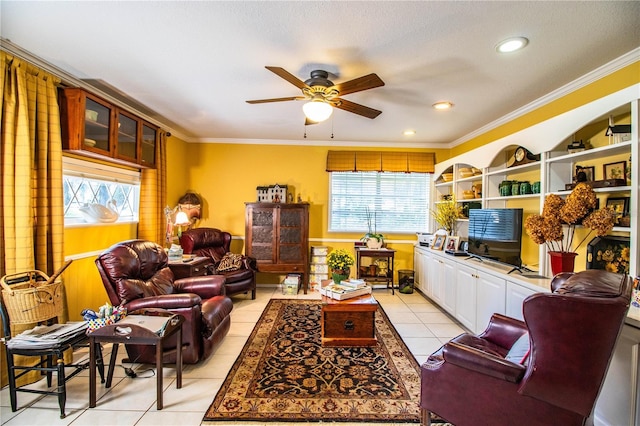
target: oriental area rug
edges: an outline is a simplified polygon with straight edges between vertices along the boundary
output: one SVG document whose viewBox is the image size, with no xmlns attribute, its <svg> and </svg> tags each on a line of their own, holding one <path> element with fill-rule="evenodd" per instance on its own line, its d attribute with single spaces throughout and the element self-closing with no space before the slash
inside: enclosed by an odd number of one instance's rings
<svg viewBox="0 0 640 426">
<path fill-rule="evenodd" d="M 313 421 L 419 423 L 420 372 L 418 364 L 380 307 L 375 314 L 375 328 L 378 344 L 371 347 L 322 347 L 321 342 L 321 302 L 305 300 L 274 300 L 270 301 L 204 417 L 204 421 L 253 421 L 308 422 Z"/>
</svg>

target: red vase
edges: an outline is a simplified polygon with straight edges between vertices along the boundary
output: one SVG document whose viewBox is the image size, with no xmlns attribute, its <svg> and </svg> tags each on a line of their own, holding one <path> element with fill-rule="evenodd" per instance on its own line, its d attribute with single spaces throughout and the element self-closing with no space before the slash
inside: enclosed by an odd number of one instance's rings
<svg viewBox="0 0 640 426">
<path fill-rule="evenodd" d="M 573 272 L 574 270 L 575 258 L 578 254 L 574 252 L 564 252 L 550 251 L 551 271 L 554 276 L 562 272 Z"/>
</svg>

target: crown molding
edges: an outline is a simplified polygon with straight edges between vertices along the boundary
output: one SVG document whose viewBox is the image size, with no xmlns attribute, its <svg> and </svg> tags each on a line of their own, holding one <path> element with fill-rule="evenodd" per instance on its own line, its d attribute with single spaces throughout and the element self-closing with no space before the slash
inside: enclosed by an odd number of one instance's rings
<svg viewBox="0 0 640 426">
<path fill-rule="evenodd" d="M 462 137 L 450 143 L 447 148 L 455 147 L 522 116 L 580 89 L 640 60 L 640 47 L 639 47 L 601 66 L 587 74 L 516 110 Z"/>
</svg>

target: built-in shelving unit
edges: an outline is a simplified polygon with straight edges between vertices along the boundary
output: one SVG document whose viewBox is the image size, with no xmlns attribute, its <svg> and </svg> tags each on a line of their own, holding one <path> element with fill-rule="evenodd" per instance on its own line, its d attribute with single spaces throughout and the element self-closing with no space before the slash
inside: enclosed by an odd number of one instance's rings
<svg viewBox="0 0 640 426">
<path fill-rule="evenodd" d="M 478 160 L 476 164 L 469 164 L 468 158 L 453 159 L 443 165 L 437 165 L 434 187 L 434 204 L 455 196 L 455 201 L 464 207 L 468 203 L 475 203 L 471 208 L 490 208 L 523 207 L 525 215 L 539 213 L 548 194 L 566 196 L 572 192 L 564 187 L 573 182 L 577 166 L 589 168 L 593 179 L 599 181 L 609 177 L 604 175 L 604 165 L 625 162 L 628 178 L 624 185 L 594 188 L 602 208 L 609 198 L 628 198 L 628 213 L 630 226 L 615 226 L 612 233 L 616 235 L 629 236 L 638 234 L 638 134 L 637 127 L 640 120 L 638 116 L 638 100 L 636 99 L 588 120 L 582 120 L 583 124 L 563 140 L 552 143 L 545 141 L 545 150 L 539 153 L 540 160 L 507 168 L 508 161 L 518 146 L 514 144 L 504 146 L 496 155 L 495 150 L 488 155 L 466 155 Z M 631 140 L 615 143 L 606 134 L 611 116 L 618 123 L 632 124 Z M 536 264 L 541 274 L 549 273 L 548 257 L 544 246 L 540 246 L 538 259 L 529 263 Z M 579 152 L 568 153 L 568 144 L 577 139 L 587 140 L 589 148 Z M 632 239 L 631 258 L 636 259 L 630 267 L 631 274 L 638 274 L 638 243 Z M 532 189 L 520 194 L 519 185 L 525 181 Z M 467 236 L 465 226 L 459 226 L 459 234 L 464 240 Z M 518 189 L 501 192 L 503 186 L 509 189 L 507 182 Z M 523 244 L 533 244 L 523 231 Z M 577 265 L 577 270 L 584 269 L 583 265 Z M 460 219 L 462 225 L 468 220 Z"/>
</svg>

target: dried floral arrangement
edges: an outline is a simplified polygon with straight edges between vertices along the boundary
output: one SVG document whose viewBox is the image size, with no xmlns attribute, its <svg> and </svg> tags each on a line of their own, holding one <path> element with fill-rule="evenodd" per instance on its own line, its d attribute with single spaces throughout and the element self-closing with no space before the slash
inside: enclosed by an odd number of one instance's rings
<svg viewBox="0 0 640 426">
<path fill-rule="evenodd" d="M 355 263 L 355 261 L 351 253 L 344 249 L 335 249 L 330 252 L 327 257 L 327 263 L 330 269 L 335 270 L 343 270 L 347 269 Z"/>
<path fill-rule="evenodd" d="M 579 183 L 565 200 L 555 194 L 548 195 L 545 199 L 542 215 L 535 214 L 527 217 L 524 224 L 527 233 L 536 244 L 546 244 L 549 251 L 566 252 L 574 251 L 595 231 L 597 236 L 604 236 L 612 229 L 615 223 L 615 212 L 611 209 L 607 208 L 595 210 L 597 203 L 597 197 L 592 187 L 585 183 Z M 576 225 L 580 224 L 591 231 L 572 249 Z M 566 236 L 563 225 L 567 225 Z"/>
<path fill-rule="evenodd" d="M 434 210 L 430 210 L 434 219 L 438 224 L 440 226 L 446 230 L 448 234 L 452 236 L 456 234 L 457 226 L 457 220 L 463 217 L 462 212 L 462 206 L 459 206 L 453 195 L 448 199 L 437 203 Z"/>
</svg>

